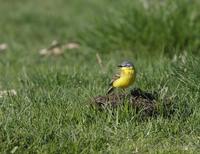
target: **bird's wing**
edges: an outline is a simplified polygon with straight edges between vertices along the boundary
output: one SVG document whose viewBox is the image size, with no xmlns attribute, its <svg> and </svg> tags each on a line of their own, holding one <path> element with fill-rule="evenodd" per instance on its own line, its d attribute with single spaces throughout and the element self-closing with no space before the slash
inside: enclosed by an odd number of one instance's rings
<svg viewBox="0 0 200 154">
<path fill-rule="evenodd" d="M 119 72 L 115 74 L 112 78 L 109 84 L 111 87 L 112 85 L 112 83 L 116 80 L 120 78 L 120 73 Z"/>
</svg>

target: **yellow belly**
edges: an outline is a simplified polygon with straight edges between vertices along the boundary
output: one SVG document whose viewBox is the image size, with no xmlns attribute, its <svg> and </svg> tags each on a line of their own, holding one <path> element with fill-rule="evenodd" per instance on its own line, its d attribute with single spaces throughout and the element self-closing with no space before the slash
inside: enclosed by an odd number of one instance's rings
<svg viewBox="0 0 200 154">
<path fill-rule="evenodd" d="M 132 83 L 133 85 L 134 80 L 134 76 L 128 76 L 124 77 L 121 77 L 115 81 L 113 83 L 113 87 L 120 88 L 125 88 L 131 85 Z"/>
</svg>

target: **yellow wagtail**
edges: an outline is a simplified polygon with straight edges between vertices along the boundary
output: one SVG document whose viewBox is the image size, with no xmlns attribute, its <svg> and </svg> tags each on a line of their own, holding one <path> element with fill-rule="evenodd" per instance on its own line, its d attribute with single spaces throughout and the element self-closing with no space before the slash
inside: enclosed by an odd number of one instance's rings
<svg viewBox="0 0 200 154">
<path fill-rule="evenodd" d="M 134 80 L 135 80 L 136 74 L 135 68 L 133 64 L 133 63 L 126 61 L 125 61 L 119 65 L 117 66 L 120 67 L 120 73 L 115 75 L 111 81 L 110 83 L 110 87 L 107 92 L 107 94 L 111 93 L 115 88 L 126 88 L 132 84 L 133 84 Z"/>
</svg>

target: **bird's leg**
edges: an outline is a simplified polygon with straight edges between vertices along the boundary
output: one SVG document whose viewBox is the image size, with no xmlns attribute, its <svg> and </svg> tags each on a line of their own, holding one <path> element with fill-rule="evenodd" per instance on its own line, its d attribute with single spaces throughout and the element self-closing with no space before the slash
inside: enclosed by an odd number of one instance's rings
<svg viewBox="0 0 200 154">
<path fill-rule="evenodd" d="M 117 100 L 116 101 L 120 102 L 120 96 L 119 89 L 117 89 Z"/>
<path fill-rule="evenodd" d="M 118 89 L 117 98 L 119 103 L 123 103 L 120 101 L 124 100 L 122 99 L 125 92 L 125 89 L 123 87 L 122 89 Z"/>
<path fill-rule="evenodd" d="M 126 98 L 128 94 L 126 94 L 126 90 L 127 89 L 123 88 L 122 89 L 123 94 L 125 97 Z"/>
</svg>

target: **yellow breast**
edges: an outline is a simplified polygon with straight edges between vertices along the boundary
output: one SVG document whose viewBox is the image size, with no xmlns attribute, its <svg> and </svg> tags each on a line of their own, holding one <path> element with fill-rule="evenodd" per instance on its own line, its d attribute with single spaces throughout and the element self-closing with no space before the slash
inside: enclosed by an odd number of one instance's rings
<svg viewBox="0 0 200 154">
<path fill-rule="evenodd" d="M 118 79 L 113 82 L 113 87 L 125 88 L 131 85 L 131 83 L 132 85 L 135 79 L 135 72 L 133 68 L 123 68 L 121 69 L 120 78 Z"/>
</svg>

